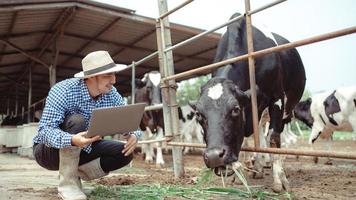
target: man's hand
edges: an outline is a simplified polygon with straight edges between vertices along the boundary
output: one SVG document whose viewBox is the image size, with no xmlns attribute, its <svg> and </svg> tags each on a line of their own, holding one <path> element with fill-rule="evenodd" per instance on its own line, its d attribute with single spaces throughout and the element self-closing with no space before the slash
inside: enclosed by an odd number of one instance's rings
<svg viewBox="0 0 356 200">
<path fill-rule="evenodd" d="M 128 134 L 124 136 L 124 139 L 128 140 L 127 141 L 127 143 L 126 143 L 122 152 L 126 156 L 130 155 L 134 150 L 136 147 L 138 140 L 134 134 Z"/>
<path fill-rule="evenodd" d="M 93 142 L 100 140 L 101 140 L 101 137 L 99 136 L 95 136 L 91 138 L 87 138 L 85 137 L 87 133 L 87 131 L 83 131 L 85 132 L 81 132 L 76 134 L 72 136 L 72 141 L 71 139 L 72 145 L 80 147 L 85 147 Z"/>
</svg>

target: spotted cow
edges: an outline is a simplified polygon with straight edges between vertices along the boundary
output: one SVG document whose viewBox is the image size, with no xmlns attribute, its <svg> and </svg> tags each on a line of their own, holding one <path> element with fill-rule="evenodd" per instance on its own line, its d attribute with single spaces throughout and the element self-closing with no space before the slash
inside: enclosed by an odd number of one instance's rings
<svg viewBox="0 0 356 200">
<path fill-rule="evenodd" d="M 299 102 L 294 109 L 294 113 L 295 117 L 305 123 L 308 127 L 312 128 L 311 134 L 309 140 L 310 144 L 314 143 L 318 138 L 319 136 L 327 139 L 327 149 L 331 151 L 331 145 L 332 135 L 334 131 L 347 131 L 352 132 L 356 131 L 356 86 L 345 87 L 339 88 L 333 91 L 319 93 L 314 95 L 310 98 L 304 101 Z"/>
<path fill-rule="evenodd" d="M 207 167 L 214 169 L 216 173 L 227 166 L 233 166 L 237 162 L 243 140 L 253 133 L 250 93 L 249 91 L 250 85 L 248 65 L 247 60 L 223 66 L 215 71 L 212 78 L 204 85 L 201 88 L 200 96 L 197 102 L 194 106 L 196 111 L 197 118 L 203 129 L 204 133 L 204 137 L 207 147 L 203 155 L 204 160 Z M 306 78 L 303 64 L 297 50 L 295 48 L 269 54 L 255 59 L 255 73 L 257 88 L 257 94 L 258 116 L 260 117 L 264 109 L 268 107 L 270 118 L 269 141 L 268 146 L 275 148 L 280 148 L 280 134 L 284 128 L 284 124 L 291 120 L 293 107 L 299 102 L 304 90 Z M 245 17 L 227 26 L 227 31 L 222 37 L 219 43 L 215 59 L 215 62 L 242 55 L 247 54 L 246 27 Z M 253 27 L 253 39 L 255 51 L 288 43 L 289 41 L 277 34 Z M 273 184 L 273 190 L 279 192 L 284 189 L 289 190 L 289 183 L 286 177 L 280 157 L 277 154 L 272 156 Z M 238 17 L 241 14 L 237 13 L 230 18 Z"/>
<path fill-rule="evenodd" d="M 145 74 L 143 78 L 135 80 L 136 87 L 135 96 L 135 102 L 144 102 L 148 105 L 156 105 L 162 103 L 161 97 L 161 93 L 160 84 L 161 76 L 158 71 L 152 71 Z M 140 124 L 140 128 L 144 133 L 143 140 L 147 140 L 162 139 L 164 135 L 163 132 L 163 113 L 161 109 L 157 110 L 146 111 L 144 114 Z M 145 155 L 145 161 L 152 164 L 154 157 L 156 158 L 156 165 L 161 166 L 165 164 L 162 153 L 162 148 L 160 143 L 150 143 L 146 144 L 142 144 L 142 151 Z M 157 147 L 156 156 L 154 153 L 154 147 Z"/>
</svg>

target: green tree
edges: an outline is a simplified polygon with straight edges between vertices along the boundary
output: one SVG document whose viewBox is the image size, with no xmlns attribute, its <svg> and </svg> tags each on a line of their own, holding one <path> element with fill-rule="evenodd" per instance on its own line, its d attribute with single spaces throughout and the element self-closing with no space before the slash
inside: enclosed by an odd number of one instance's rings
<svg viewBox="0 0 356 200">
<path fill-rule="evenodd" d="M 200 87 L 206 83 L 211 77 L 211 75 L 204 75 L 206 76 L 202 76 L 195 78 L 194 78 L 187 80 L 182 81 L 178 83 L 177 96 L 177 101 L 179 105 L 187 105 L 189 101 L 195 101 L 199 98 L 200 94 Z"/>
</svg>

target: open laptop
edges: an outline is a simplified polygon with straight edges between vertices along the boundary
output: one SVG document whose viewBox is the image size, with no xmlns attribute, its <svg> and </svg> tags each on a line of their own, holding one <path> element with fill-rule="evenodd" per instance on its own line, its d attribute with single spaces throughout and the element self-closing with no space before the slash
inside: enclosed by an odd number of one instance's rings
<svg viewBox="0 0 356 200">
<path fill-rule="evenodd" d="M 101 136 L 105 136 L 117 134 L 121 134 L 137 130 L 143 115 L 146 103 L 139 103 L 135 104 L 105 108 L 94 109 L 92 115 L 90 119 L 89 126 L 87 134 L 87 137 L 92 137 L 97 135 Z"/>
</svg>

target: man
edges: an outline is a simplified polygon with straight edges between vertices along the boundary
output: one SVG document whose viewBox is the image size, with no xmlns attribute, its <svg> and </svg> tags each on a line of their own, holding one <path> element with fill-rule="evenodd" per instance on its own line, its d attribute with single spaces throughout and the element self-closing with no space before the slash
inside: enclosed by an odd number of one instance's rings
<svg viewBox="0 0 356 200">
<path fill-rule="evenodd" d="M 89 119 L 90 119 L 93 109 L 105 107 L 118 106 L 126 104 L 121 96 L 113 86 L 116 81 L 115 73 L 126 67 L 125 65 L 118 65 L 114 63 L 108 52 L 104 51 L 95 51 L 87 55 L 82 61 L 82 65 L 83 71 L 74 75 L 75 78 L 67 79 L 58 83 L 52 87 L 46 99 L 46 104 L 39 124 L 38 135 L 34 137 L 34 156 L 38 164 L 43 167 L 50 170 L 59 170 L 60 177 L 58 189 L 59 196 L 63 199 L 86 199 L 86 195 L 82 191 L 80 178 L 84 180 L 92 180 L 106 175 L 111 171 L 118 169 L 128 164 L 132 159 L 132 153 L 136 146 L 138 138 L 143 134 L 139 131 L 124 136 L 128 143 L 124 144 L 116 141 L 102 140 L 100 136 L 89 138 L 85 137 L 87 132 Z"/>
</svg>

